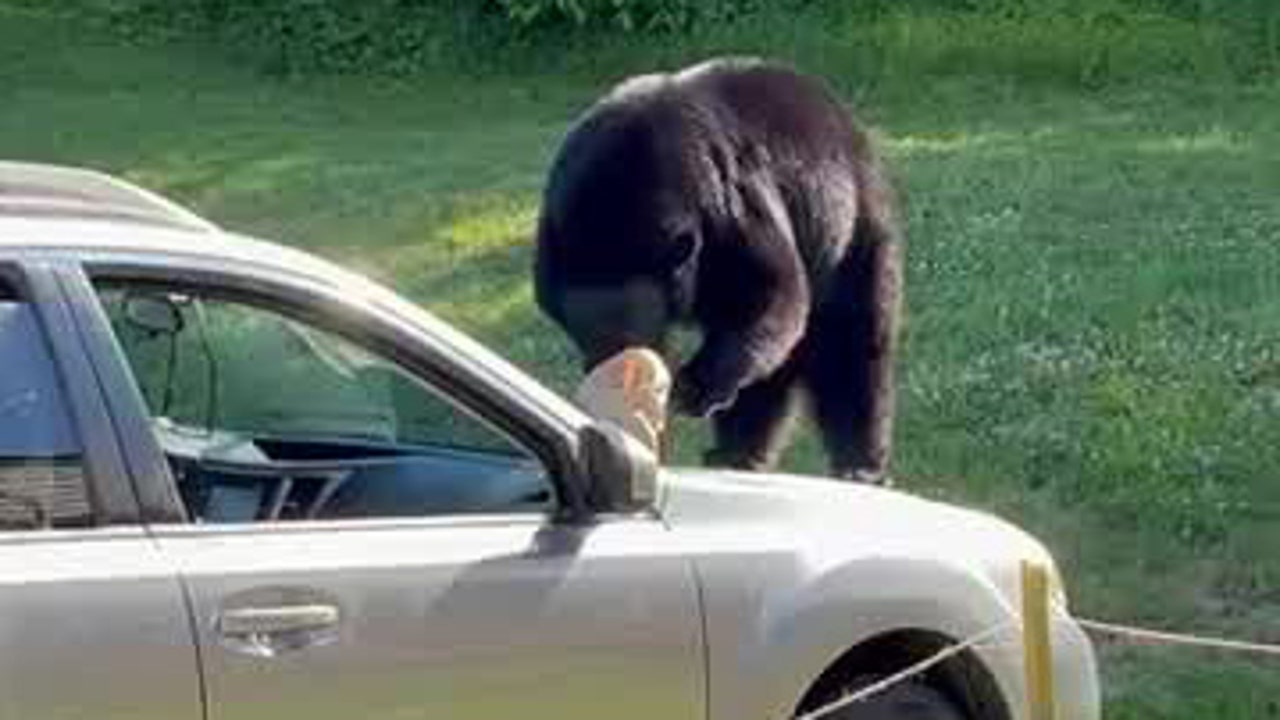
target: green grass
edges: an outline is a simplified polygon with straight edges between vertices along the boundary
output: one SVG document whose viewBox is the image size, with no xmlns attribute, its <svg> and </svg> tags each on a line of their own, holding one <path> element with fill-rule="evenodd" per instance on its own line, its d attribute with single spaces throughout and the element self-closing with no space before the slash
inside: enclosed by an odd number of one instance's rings
<svg viewBox="0 0 1280 720">
<path fill-rule="evenodd" d="M 1241 82 L 1202 32 L 1174 18 L 1157 19 L 1129 44 L 1071 40 L 1049 26 L 994 28 L 985 43 L 952 38 L 967 18 L 894 19 L 865 31 L 891 38 L 869 50 L 842 43 L 839 28 L 806 45 L 803 27 L 760 29 L 763 44 L 826 73 L 877 124 L 909 201 L 909 316 L 904 347 L 898 474 L 907 489 L 996 510 L 1043 537 L 1065 564 L 1077 610 L 1088 616 L 1280 642 L 1280 157 L 1280 87 L 1273 79 Z M 235 66 L 210 47 L 123 42 L 100 28 L 40 8 L 0 3 L 0 156 L 92 165 L 112 170 L 183 200 L 224 225 L 311 249 L 382 278 L 558 388 L 569 390 L 577 380 L 569 346 L 533 308 L 529 289 L 530 237 L 542 175 L 566 123 L 612 78 L 742 42 L 741 34 L 646 52 L 640 40 L 610 51 L 460 78 L 430 71 L 392 82 L 353 78 L 271 80 Z M 1105 650 L 1104 667 L 1109 719 L 1280 718 L 1280 667 L 1181 650 Z M 786 463 L 795 471 L 820 472 L 823 457 L 806 427 Z M 694 432 L 678 456 L 693 459 L 704 435 Z"/>
</svg>

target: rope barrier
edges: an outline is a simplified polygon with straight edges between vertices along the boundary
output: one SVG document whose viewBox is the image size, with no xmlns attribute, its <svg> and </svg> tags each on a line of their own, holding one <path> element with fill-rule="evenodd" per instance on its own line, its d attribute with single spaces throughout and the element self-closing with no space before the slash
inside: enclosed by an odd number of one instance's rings
<svg viewBox="0 0 1280 720">
<path fill-rule="evenodd" d="M 1008 628 L 1021 626 L 1017 620 L 1011 620 L 992 627 L 965 640 L 951 645 L 936 654 L 909 666 L 894 674 L 851 693 L 842 696 L 816 709 L 795 717 L 794 720 L 819 720 L 842 708 L 865 701 L 923 673 L 928 670 L 968 650 L 994 647 L 1003 648 L 1021 645 L 1021 640 L 989 645 L 988 641 Z M 1171 645 L 1276 657 L 1280 657 L 1280 645 L 1276 645 L 1154 630 L 1075 617 L 1075 622 L 1083 628 L 1095 634 L 1127 640 L 1140 645 Z"/>
<path fill-rule="evenodd" d="M 977 634 L 962 642 L 954 644 L 932 656 L 909 666 L 901 671 L 849 694 L 844 695 L 816 709 L 794 718 L 794 720 L 818 720 L 839 709 L 864 701 L 922 673 L 965 651 L 969 650 L 1014 625 L 1014 621 L 1006 621 Z"/>
<path fill-rule="evenodd" d="M 1153 630 L 1080 618 L 1076 618 L 1076 622 L 1083 628 L 1102 635 L 1129 640 L 1135 644 L 1154 645 L 1173 645 L 1245 653 L 1275 657 L 1280 657 L 1280 645 L 1267 644 Z"/>
</svg>

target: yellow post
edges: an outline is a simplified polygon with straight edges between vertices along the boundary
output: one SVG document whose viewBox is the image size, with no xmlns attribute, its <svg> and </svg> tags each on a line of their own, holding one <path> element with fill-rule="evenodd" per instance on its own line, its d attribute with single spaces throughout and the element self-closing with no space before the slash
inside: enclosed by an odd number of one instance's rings
<svg viewBox="0 0 1280 720">
<path fill-rule="evenodd" d="M 1056 720 L 1050 628 L 1050 595 L 1047 569 L 1042 565 L 1025 560 L 1022 564 L 1022 611 L 1024 658 L 1027 690 L 1028 716 L 1030 720 Z"/>
</svg>

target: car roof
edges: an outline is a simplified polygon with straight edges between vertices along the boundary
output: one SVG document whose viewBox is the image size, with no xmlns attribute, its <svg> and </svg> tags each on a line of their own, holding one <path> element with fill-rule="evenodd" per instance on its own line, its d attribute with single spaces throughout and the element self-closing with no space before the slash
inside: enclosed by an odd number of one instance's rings
<svg viewBox="0 0 1280 720">
<path fill-rule="evenodd" d="M 103 173 L 88 169 L 37 163 L 0 161 L 0 217 L 41 217 L 53 219 L 75 219 L 98 218 L 166 226 L 195 231 L 216 231 L 216 226 L 193 212 L 147 190 Z"/>
<path fill-rule="evenodd" d="M 94 170 L 46 164 L 0 161 L 0 250 L 12 252 L 34 251 L 66 252 L 80 256 L 153 256 L 226 261 L 294 274 L 302 274 L 333 283 L 351 283 L 353 274 L 317 257 L 295 249 L 225 231 L 190 210 L 138 186 Z"/>
<path fill-rule="evenodd" d="M 0 252 L 21 254 L 30 251 L 45 253 L 64 253 L 81 258 L 144 257 L 202 260 L 252 266 L 291 275 L 303 275 L 334 283 L 350 282 L 353 274 L 317 256 L 286 246 L 219 230 L 197 232 L 158 227 L 116 218 L 84 217 L 50 219 L 46 217 L 7 217 L 0 214 Z"/>
<path fill-rule="evenodd" d="M 71 255 L 81 260 L 142 257 L 162 261 L 179 258 L 257 268 L 273 274 L 298 277 L 340 288 L 347 297 L 361 297 L 411 321 L 497 376 L 522 387 L 544 407 L 552 407 L 560 418 L 571 418 L 578 425 L 586 418 L 572 404 L 525 376 L 505 359 L 387 287 L 312 254 L 286 246 L 225 231 L 176 204 L 123 181 L 91 171 L 55 166 L 0 161 L 0 260 L 7 254 L 46 253 Z M 40 186 L 45 196 L 63 193 L 94 207 L 75 211 L 54 208 L 54 201 L 40 200 L 46 209 L 41 210 L 33 199 L 23 210 L 19 203 L 4 203 L 5 189 L 19 190 Z M 123 204 L 133 212 L 114 211 Z M 64 183 L 48 191 L 50 183 Z"/>
</svg>

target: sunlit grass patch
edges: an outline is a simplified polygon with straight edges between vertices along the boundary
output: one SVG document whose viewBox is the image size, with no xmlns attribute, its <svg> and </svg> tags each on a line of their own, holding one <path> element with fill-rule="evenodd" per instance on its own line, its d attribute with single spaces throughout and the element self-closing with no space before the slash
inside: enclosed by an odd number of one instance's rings
<svg viewBox="0 0 1280 720">
<path fill-rule="evenodd" d="M 996 74 L 1028 80 L 1087 84 L 1144 77 L 1162 73 L 1226 74 L 1226 60 L 1221 53 L 1225 38 L 1222 31 L 1211 25 L 1154 13 L 1145 13 L 1119 8 L 1097 9 L 1086 3 L 1076 13 L 1061 9 L 1003 15 L 993 12 L 944 12 L 901 9 L 868 28 L 852 20 L 848 32 L 854 36 L 865 33 L 869 41 L 882 49 L 882 71 L 890 78 L 932 74 Z"/>
<path fill-rule="evenodd" d="M 1137 144 L 1137 149 L 1144 152 L 1161 153 L 1205 153 L 1216 154 L 1229 153 L 1233 154 L 1250 152 L 1254 148 L 1240 136 L 1217 129 L 1202 133 L 1193 135 L 1176 135 L 1142 141 Z"/>
</svg>

